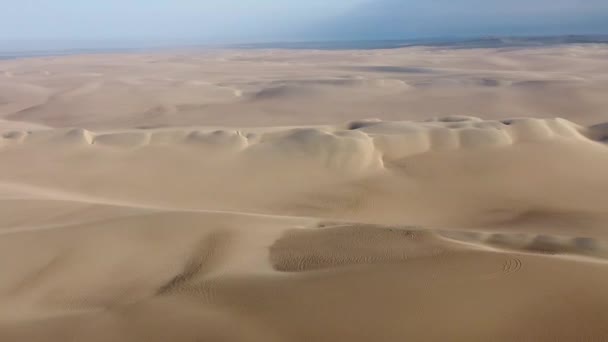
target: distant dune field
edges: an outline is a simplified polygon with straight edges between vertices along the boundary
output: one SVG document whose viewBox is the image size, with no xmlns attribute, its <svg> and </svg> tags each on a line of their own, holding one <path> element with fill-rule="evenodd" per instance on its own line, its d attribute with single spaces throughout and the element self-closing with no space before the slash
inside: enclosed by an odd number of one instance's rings
<svg viewBox="0 0 608 342">
<path fill-rule="evenodd" d="M 608 338 L 608 203 L 604 198 L 608 192 L 608 97 L 608 47 L 595 44 L 531 49 L 467 49 L 411 48 L 373 51 L 239 50 L 148 54 L 71 56 L 0 61 L 0 341 L 328 341 L 601 341 Z"/>
<path fill-rule="evenodd" d="M 266 49 L 120 55 L 110 54 L 19 59 L 0 62 L 0 119 L 29 122 L 56 127 L 80 127 L 90 129 L 111 129 L 194 125 L 260 126 L 327 124 L 373 117 L 388 120 L 423 119 L 453 115 L 464 115 L 495 119 L 514 117 L 562 117 L 585 125 L 604 121 L 608 100 L 604 95 L 608 86 L 608 46 L 604 44 L 585 44 L 534 48 L 462 49 L 415 47 L 403 49 L 332 51 Z"/>
</svg>

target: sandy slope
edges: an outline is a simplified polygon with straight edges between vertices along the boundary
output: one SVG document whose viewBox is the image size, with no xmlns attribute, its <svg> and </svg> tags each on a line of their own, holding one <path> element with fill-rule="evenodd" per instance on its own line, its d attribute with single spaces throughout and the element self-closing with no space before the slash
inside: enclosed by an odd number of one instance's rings
<svg viewBox="0 0 608 342">
<path fill-rule="evenodd" d="M 584 127 L 563 119 L 516 119 L 489 121 L 467 117 L 451 117 L 423 122 L 356 121 L 330 127 L 221 130 L 182 128 L 95 132 L 82 129 L 4 130 L 0 147 L 0 270 L 0 341 L 272 341 L 467 340 L 538 341 L 602 339 L 607 336 L 608 237 L 605 226 L 608 211 L 605 202 L 608 151 L 603 142 L 608 132 L 604 125 Z"/>
<path fill-rule="evenodd" d="M 604 198 L 608 190 L 608 124 L 601 124 L 606 107 L 606 47 L 590 45 L 518 50 L 443 50 L 418 48 L 381 51 L 222 51 L 185 54 L 109 55 L 26 59 L 0 62 L 0 341 L 180 341 L 575 341 L 608 340 L 608 205 Z"/>
</svg>

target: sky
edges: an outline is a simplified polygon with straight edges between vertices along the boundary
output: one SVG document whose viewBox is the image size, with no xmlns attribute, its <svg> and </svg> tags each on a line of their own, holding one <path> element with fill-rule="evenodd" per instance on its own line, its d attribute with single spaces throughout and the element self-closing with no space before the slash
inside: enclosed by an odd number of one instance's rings
<svg viewBox="0 0 608 342">
<path fill-rule="evenodd" d="M 360 0 L 307 0 L 303 1 L 285 0 L 0 0 L 0 40 L 43 40 L 47 39 L 64 40 L 108 40 L 148 39 L 153 40 L 247 41 L 273 39 L 287 36 L 286 31 L 299 29 L 320 20 L 324 20 L 341 15 L 364 1 Z"/>
<path fill-rule="evenodd" d="M 52 42 L 69 41 L 92 42 L 129 42 L 136 41 L 163 44 L 214 43 L 240 43 L 280 41 L 384 39 L 410 39 L 426 37 L 457 36 L 572 34 L 608 34 L 608 0 L 368 0 L 0 0 L 0 42 Z"/>
<path fill-rule="evenodd" d="M 469 36 L 550 35 L 577 34 L 608 34 L 608 0 L 374 0 L 363 4 L 323 27 L 322 31 L 316 32 L 319 36 L 331 34 L 334 39 L 356 36 L 362 39 L 371 39 L 371 37 L 382 37 L 386 39 L 397 39 L 401 37 L 420 38 Z"/>
</svg>

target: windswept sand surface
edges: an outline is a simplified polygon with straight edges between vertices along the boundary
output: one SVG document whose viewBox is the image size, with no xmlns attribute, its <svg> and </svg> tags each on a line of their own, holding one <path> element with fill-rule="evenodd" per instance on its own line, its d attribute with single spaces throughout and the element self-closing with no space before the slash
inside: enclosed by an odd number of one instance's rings
<svg viewBox="0 0 608 342">
<path fill-rule="evenodd" d="M 600 122 L 606 107 L 606 47 L 569 47 L 526 50 L 434 50 L 421 48 L 370 52 L 251 51 L 174 55 L 77 56 L 0 62 L 0 102 L 0 341 L 178 341 L 564 341 L 608 340 L 608 201 L 608 125 Z M 539 118 L 510 118 L 528 113 Z"/>
</svg>

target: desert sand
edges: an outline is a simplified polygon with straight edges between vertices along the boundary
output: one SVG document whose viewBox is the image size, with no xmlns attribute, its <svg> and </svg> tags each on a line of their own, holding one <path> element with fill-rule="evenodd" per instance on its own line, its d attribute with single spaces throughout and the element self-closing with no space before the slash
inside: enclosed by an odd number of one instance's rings
<svg viewBox="0 0 608 342">
<path fill-rule="evenodd" d="M 608 108 L 608 47 L 600 45 L 572 45 L 525 49 L 466 49 L 412 48 L 366 51 L 256 50 L 185 51 L 142 54 L 108 54 L 16 59 L 0 63 L 0 341 L 447 341 L 599 341 L 608 339 L 608 180 L 608 124 L 604 124 Z"/>
</svg>

